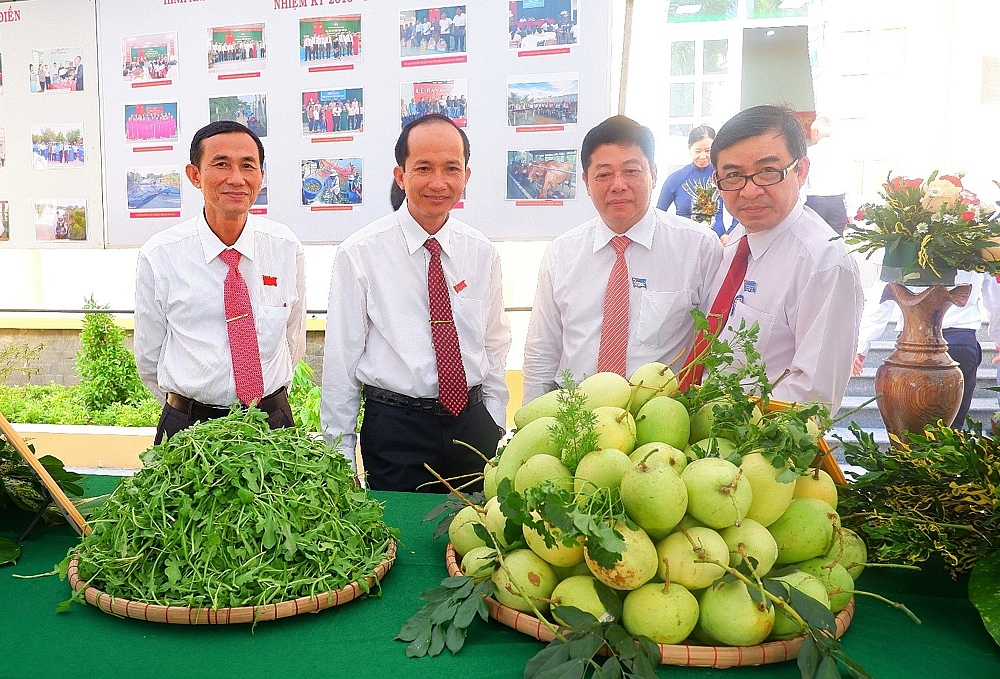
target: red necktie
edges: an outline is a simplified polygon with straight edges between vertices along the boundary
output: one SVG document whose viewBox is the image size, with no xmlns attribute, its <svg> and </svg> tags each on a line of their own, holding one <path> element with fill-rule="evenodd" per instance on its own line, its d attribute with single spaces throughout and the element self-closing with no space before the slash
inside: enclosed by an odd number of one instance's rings
<svg viewBox="0 0 1000 679">
<path fill-rule="evenodd" d="M 464 409 L 468 400 L 468 390 L 457 331 L 454 323 L 448 290 L 443 272 L 440 255 L 441 247 L 435 238 L 426 239 L 424 247 L 432 254 L 428 265 L 428 289 L 430 308 L 430 322 L 438 372 L 439 401 L 453 416 L 458 416 Z"/>
<path fill-rule="evenodd" d="M 627 352 L 629 325 L 629 302 L 630 296 L 628 267 L 624 255 L 631 241 L 627 236 L 614 236 L 610 241 L 616 252 L 616 258 L 608 279 L 603 310 L 602 327 L 597 368 L 598 372 L 613 372 L 625 377 L 627 368 Z"/>
<path fill-rule="evenodd" d="M 716 335 L 724 327 L 733 307 L 736 296 L 743 284 L 747 269 L 750 250 L 747 238 L 745 234 L 740 240 L 726 277 L 712 305 L 708 318 L 711 334 Z M 684 391 L 693 383 L 700 383 L 704 369 L 703 365 L 699 363 L 691 370 L 686 371 L 680 382 L 680 390 Z M 685 368 L 708 347 L 708 339 L 703 331 L 698 336 L 692 349 L 685 362 Z"/>
<path fill-rule="evenodd" d="M 228 333 L 237 397 L 242 404 L 248 405 L 255 400 L 259 401 L 263 396 L 263 383 L 260 354 L 253 313 L 246 284 L 238 268 L 241 256 L 237 250 L 227 249 L 221 252 L 219 256 L 228 266 L 229 270 L 224 281 L 224 302 Z"/>
</svg>

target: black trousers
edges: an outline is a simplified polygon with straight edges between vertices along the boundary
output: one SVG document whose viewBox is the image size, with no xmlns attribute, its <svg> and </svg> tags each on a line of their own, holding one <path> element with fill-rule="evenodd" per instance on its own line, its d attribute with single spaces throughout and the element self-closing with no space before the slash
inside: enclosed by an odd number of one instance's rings
<svg viewBox="0 0 1000 679">
<path fill-rule="evenodd" d="M 446 480 L 468 474 L 482 473 L 485 465 L 483 459 L 467 448 L 453 443 L 456 439 L 472 446 L 491 459 L 496 451 L 500 436 L 498 426 L 482 402 L 469 406 L 456 417 L 436 414 L 366 400 L 360 437 L 361 453 L 369 489 L 415 492 L 444 493 L 450 492 L 423 466 L 425 462 Z M 482 479 L 462 492 L 482 491 Z M 455 487 L 466 484 L 469 478 L 458 478 L 449 482 Z M 417 488 L 428 481 L 434 484 Z"/>
<path fill-rule="evenodd" d="M 977 371 L 982 359 L 982 349 L 976 337 L 976 331 L 969 329 L 945 328 L 942 333 L 947 343 L 949 356 L 958 363 L 964 378 L 964 389 L 963 398 L 958 412 L 951 426 L 957 429 L 963 426 L 971 405 L 971 401 L 976 387 Z"/>
<path fill-rule="evenodd" d="M 830 196 L 823 196 L 813 195 L 806 198 L 805 205 L 809 207 L 822 217 L 838 234 L 842 235 L 845 227 L 849 221 L 846 211 L 844 195 Z"/>
<path fill-rule="evenodd" d="M 155 445 L 161 443 L 164 437 L 169 437 L 201 420 L 215 418 L 200 418 L 190 415 L 186 412 L 173 408 L 168 404 L 164 404 L 157 427 L 154 441 Z M 268 414 L 268 424 L 271 429 L 294 427 L 294 418 L 290 405 L 286 402 L 282 407 Z M 221 412 L 219 416 L 224 416 Z"/>
</svg>

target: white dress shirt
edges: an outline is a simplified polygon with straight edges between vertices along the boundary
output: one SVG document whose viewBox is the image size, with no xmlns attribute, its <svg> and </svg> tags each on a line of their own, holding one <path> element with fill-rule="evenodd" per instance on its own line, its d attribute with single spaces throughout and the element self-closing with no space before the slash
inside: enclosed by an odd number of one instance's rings
<svg viewBox="0 0 1000 679">
<path fill-rule="evenodd" d="M 140 377 L 162 404 L 169 391 L 211 405 L 227 407 L 237 399 L 224 305 L 224 280 L 230 268 L 218 257 L 226 247 L 200 215 L 153 235 L 139 250 L 136 285 L 134 351 Z M 242 255 L 238 268 L 247 285 L 257 331 L 265 396 L 291 383 L 294 368 L 305 352 L 305 278 L 303 245 L 286 225 L 250 214 L 242 233 L 232 247 Z"/>
<path fill-rule="evenodd" d="M 693 343 L 694 327 L 690 311 L 708 301 L 709 286 L 723 254 L 717 235 L 692 221 L 652 208 L 624 234 L 634 241 L 625 252 L 631 284 L 627 365 L 628 375 L 642 365 L 656 360 L 679 368 Z M 553 389 L 563 369 L 570 369 L 576 382 L 596 373 L 607 281 L 616 257 L 611 238 L 616 235 L 599 216 L 556 238 L 547 249 L 541 265 L 535 299 L 528 330 L 523 365 L 524 403 Z"/>
<path fill-rule="evenodd" d="M 430 254 L 423 245 L 429 236 L 410 214 L 405 201 L 399 210 L 367 225 L 342 243 L 335 256 L 332 272 L 325 343 L 321 421 L 330 444 L 341 434 L 340 451 L 353 463 L 355 459 L 356 427 L 362 383 L 416 398 L 438 398 L 437 363 L 431 335 L 427 276 Z M 500 259 L 497 250 L 482 233 L 452 216 L 434 236 L 442 248 L 441 264 L 446 278 L 468 386 L 482 385 L 484 403 L 497 425 L 504 425 L 509 395 L 505 379 L 505 362 L 512 338 L 503 307 Z"/>
<path fill-rule="evenodd" d="M 996 287 L 996 281 L 985 274 L 976 272 L 958 271 L 955 280 L 956 285 L 971 284 L 973 288 L 968 301 L 962 308 L 952 305 L 946 310 L 942 323 L 942 329 L 962 329 L 979 330 L 982 324 L 982 314 L 980 308 L 980 299 L 985 300 L 990 282 Z M 873 342 L 884 333 L 887 324 L 897 307 L 892 298 L 881 302 L 886 283 L 882 281 L 876 281 L 868 291 L 861 323 L 856 354 L 867 355 Z M 906 286 L 913 292 L 918 293 L 927 288 L 918 286 Z"/>
<path fill-rule="evenodd" d="M 767 368 L 767 375 L 772 382 L 787 369 L 791 372 L 773 389 L 772 398 L 793 402 L 823 402 L 831 405 L 831 413 L 838 410 L 850 377 L 864 301 L 864 294 L 858 269 L 842 240 L 830 241 L 836 234 L 822 219 L 799 199 L 789 215 L 772 229 L 748 235 L 750 256 L 743 288 L 738 294 L 726 328 L 720 334 L 720 340 L 732 339 L 732 330 L 744 319 L 748 328 L 755 320 L 760 327 L 756 346 Z M 731 234 L 713 285 L 710 300 L 714 299 L 722 285 L 735 254 L 739 239 L 747 233 L 740 224 Z M 712 301 L 702 309 L 708 314 Z"/>
</svg>

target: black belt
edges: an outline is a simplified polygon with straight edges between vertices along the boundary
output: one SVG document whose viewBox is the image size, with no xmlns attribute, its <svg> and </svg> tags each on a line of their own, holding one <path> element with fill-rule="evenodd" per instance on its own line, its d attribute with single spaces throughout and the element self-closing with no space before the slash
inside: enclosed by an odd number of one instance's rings
<svg viewBox="0 0 1000 679">
<path fill-rule="evenodd" d="M 167 393 L 166 402 L 171 408 L 186 413 L 192 420 L 205 420 L 221 418 L 231 413 L 229 408 L 204 404 L 175 393 Z M 269 414 L 284 408 L 288 404 L 286 387 L 282 387 L 275 392 L 261 399 L 256 407 Z"/>
<path fill-rule="evenodd" d="M 438 399 L 428 398 L 415 398 L 365 384 L 364 389 L 365 399 L 391 406 L 428 413 L 441 416 L 451 416 L 452 414 L 442 405 Z M 483 402 L 482 385 L 476 385 L 469 390 L 467 408 Z"/>
</svg>

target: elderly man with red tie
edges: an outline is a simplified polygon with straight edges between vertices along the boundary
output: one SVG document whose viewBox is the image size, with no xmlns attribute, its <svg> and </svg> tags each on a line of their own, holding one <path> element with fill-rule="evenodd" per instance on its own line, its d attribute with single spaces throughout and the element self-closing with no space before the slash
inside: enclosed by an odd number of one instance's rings
<svg viewBox="0 0 1000 679">
<path fill-rule="evenodd" d="M 742 322 L 759 324 L 757 346 L 772 382 L 788 371 L 773 389 L 772 398 L 793 402 L 826 402 L 834 413 L 840 406 L 852 369 L 864 299 L 859 273 L 844 244 L 824 220 L 804 204 L 799 192 L 810 170 L 802 126 L 788 110 L 773 106 L 756 106 L 737 114 L 720 129 L 710 151 L 716 182 L 728 211 L 740 222 L 725 246 L 723 261 L 711 286 L 710 304 L 704 307 L 714 328 L 723 327 L 719 337 L 725 341 Z M 697 380 L 700 371 L 692 370 L 690 375 Z"/>
<path fill-rule="evenodd" d="M 650 201 L 656 179 L 653 132 L 625 116 L 613 116 L 586 133 L 582 146 L 583 181 L 599 215 L 553 240 L 544 255 L 526 341 L 523 370 L 525 402 L 555 388 L 561 372 L 568 369 L 577 381 L 597 372 L 614 372 L 626 377 L 647 362 L 680 363 L 692 345 L 694 326 L 690 311 L 708 301 L 709 285 L 721 259 L 721 246 L 714 233 L 692 221 L 657 210 Z"/>
</svg>

